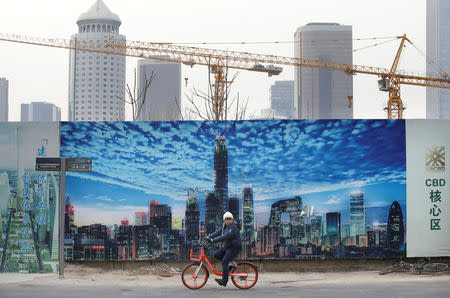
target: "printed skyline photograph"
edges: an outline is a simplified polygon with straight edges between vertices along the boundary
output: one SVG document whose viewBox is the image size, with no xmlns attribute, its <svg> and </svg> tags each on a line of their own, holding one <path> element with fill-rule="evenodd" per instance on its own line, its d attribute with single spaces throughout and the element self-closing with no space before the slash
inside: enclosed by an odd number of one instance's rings
<svg viewBox="0 0 450 298">
<path fill-rule="evenodd" d="M 368 120 L 364 121 L 343 120 L 291 121 L 276 120 L 272 121 L 242 121 L 225 123 L 207 122 L 93 122 L 61 123 L 61 157 L 87 157 L 93 159 L 93 169 L 91 173 L 68 172 L 66 192 L 75 211 L 74 222 L 77 226 L 94 224 L 119 225 L 124 218 L 128 219 L 130 224 L 135 224 L 135 212 L 148 212 L 150 200 L 169 205 L 174 219 L 184 217 L 188 196 L 194 194 L 199 203 L 200 221 L 204 220 L 206 196 L 215 191 L 214 154 L 218 140 L 222 140 L 227 154 L 227 179 L 226 196 L 242 202 L 243 188 L 251 187 L 256 225 L 261 226 L 268 224 L 272 204 L 280 200 L 301 196 L 303 209 L 309 209 L 309 216 L 319 214 L 325 216 L 329 212 L 341 212 L 341 225 L 350 224 L 350 193 L 357 192 L 362 193 L 367 226 L 371 226 L 386 223 L 390 205 L 397 200 L 405 213 L 406 207 L 406 183 L 404 122 Z"/>
</svg>

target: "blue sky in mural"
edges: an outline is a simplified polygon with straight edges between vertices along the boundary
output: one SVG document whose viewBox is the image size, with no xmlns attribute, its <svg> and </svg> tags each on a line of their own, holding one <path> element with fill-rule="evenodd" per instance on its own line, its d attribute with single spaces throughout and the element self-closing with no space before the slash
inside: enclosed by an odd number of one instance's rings
<svg viewBox="0 0 450 298">
<path fill-rule="evenodd" d="M 366 207 L 388 206 L 396 199 L 404 206 L 406 201 L 406 164 L 404 121 L 386 120 L 337 120 L 295 121 L 273 120 L 269 121 L 242 121 L 233 123 L 191 122 L 62 122 L 61 127 L 61 157 L 89 157 L 93 159 L 93 173 L 68 173 L 66 191 L 76 209 L 76 221 L 81 224 L 101 222 L 108 224 L 119 223 L 123 216 L 131 217 L 135 211 L 148 211 L 148 200 L 158 200 L 171 206 L 175 216 L 183 216 L 187 190 L 212 191 L 214 187 L 213 173 L 216 132 L 225 132 L 229 159 L 229 195 L 240 195 L 244 184 L 253 185 L 256 214 L 268 215 L 271 203 L 278 199 L 301 195 L 305 204 L 312 205 L 320 212 L 349 209 L 349 192 L 355 190 L 364 191 Z"/>
</svg>

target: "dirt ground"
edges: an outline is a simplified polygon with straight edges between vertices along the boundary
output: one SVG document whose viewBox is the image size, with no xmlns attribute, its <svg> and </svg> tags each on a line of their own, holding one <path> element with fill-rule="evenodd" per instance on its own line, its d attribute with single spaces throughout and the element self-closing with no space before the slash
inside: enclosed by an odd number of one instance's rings
<svg viewBox="0 0 450 298">
<path fill-rule="evenodd" d="M 130 286 L 136 285 L 145 286 L 169 286 L 182 285 L 181 278 L 181 270 L 167 265 L 157 265 L 146 267 L 142 267 L 130 270 L 114 270 L 106 271 L 102 269 L 70 264 L 65 267 L 64 275 L 64 279 L 59 279 L 59 273 L 43 274 L 28 274 L 8 273 L 0 274 L 0 285 L 11 283 L 42 284 L 99 285 L 118 284 Z M 382 276 L 376 271 L 332 272 L 316 272 L 310 273 L 286 272 L 282 273 L 262 272 L 259 275 L 258 284 L 262 285 L 291 284 L 322 284 L 327 283 L 352 284 L 359 283 L 364 284 L 377 283 L 414 281 L 443 280 L 450 282 L 450 272 L 448 269 L 446 272 L 437 274 L 429 274 L 425 273 L 418 275 L 414 272 L 400 272 Z M 210 275 L 210 284 L 214 277 Z"/>
</svg>

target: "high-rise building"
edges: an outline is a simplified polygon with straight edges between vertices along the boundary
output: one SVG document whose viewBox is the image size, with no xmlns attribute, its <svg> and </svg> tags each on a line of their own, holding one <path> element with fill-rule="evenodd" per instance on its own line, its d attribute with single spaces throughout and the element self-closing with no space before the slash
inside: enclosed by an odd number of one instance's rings
<svg viewBox="0 0 450 298">
<path fill-rule="evenodd" d="M 172 214 L 171 207 L 167 204 L 159 204 L 159 201 L 151 200 L 149 206 L 149 210 L 147 220 L 147 224 L 155 228 L 164 229 L 168 229 L 168 230 L 172 229 Z"/>
<path fill-rule="evenodd" d="M 126 63 L 125 56 L 74 50 L 70 50 L 69 86 L 69 121 L 125 121 L 125 85 Z M 75 42 L 83 42 L 99 44 L 106 44 L 110 38 L 117 40 L 125 41 L 126 36 L 119 34 L 119 28 L 121 24 L 121 20 L 116 14 L 112 13 L 102 0 L 97 0 L 93 6 L 85 13 L 81 14 L 77 21 L 78 29 L 78 33 L 71 36 L 71 40 Z M 111 52 L 116 51 L 111 48 Z"/>
<path fill-rule="evenodd" d="M 314 214 L 316 215 L 311 216 L 311 238 L 314 239 L 320 239 L 322 235 L 322 215 L 318 214 Z"/>
<path fill-rule="evenodd" d="M 254 241 L 254 227 L 255 223 L 254 206 L 253 191 L 251 186 L 244 186 L 242 194 L 242 205 L 241 212 L 242 226 L 243 236 L 244 240 L 250 241 Z"/>
<path fill-rule="evenodd" d="M 350 193 L 350 236 L 361 235 L 366 235 L 366 214 L 364 202 L 364 194 L 359 191 L 355 191 Z"/>
<path fill-rule="evenodd" d="M 296 67 L 294 77 L 294 104 L 297 115 L 295 116 L 300 119 L 353 119 L 353 107 L 351 101 L 353 94 L 353 77 L 340 71 L 325 70 L 302 67 Z M 296 58 L 319 60 L 326 62 L 330 62 L 352 64 L 352 27 L 342 25 L 335 23 L 310 23 L 306 25 L 298 28 L 295 33 L 294 54 Z"/>
<path fill-rule="evenodd" d="M 296 245 L 303 242 L 306 242 L 305 225 L 302 215 L 302 198 L 299 196 L 295 196 L 294 198 L 283 200 L 279 200 L 272 204 L 270 214 L 268 226 L 271 227 L 281 227 L 281 218 L 283 213 L 288 213 L 291 226 L 292 244 Z"/>
<path fill-rule="evenodd" d="M 181 120 L 181 86 L 182 82 L 181 69 L 181 63 L 151 59 L 142 59 L 138 61 L 137 74 L 138 79 L 137 94 L 142 96 L 139 99 L 139 106 L 143 105 L 136 120 L 143 121 L 174 121 Z M 145 88 L 146 84 L 151 79 L 151 83 L 145 92 Z M 144 98 L 144 92 L 145 94 L 145 101 Z"/>
<path fill-rule="evenodd" d="M 8 120 L 8 108 L 9 110 L 8 101 L 8 85 L 9 87 L 8 80 L 5 79 L 7 78 L 0 78 L 0 122 L 7 122 Z"/>
<path fill-rule="evenodd" d="M 395 200 L 391 205 L 389 211 L 387 222 L 387 239 L 388 248 L 395 251 L 401 251 L 404 247 L 404 239 L 405 229 L 403 220 L 403 216 L 400 204 Z"/>
<path fill-rule="evenodd" d="M 70 198 L 68 197 L 66 198 L 65 209 L 65 231 L 63 231 L 67 234 L 71 234 L 75 233 L 76 225 L 75 227 L 74 220 L 74 214 L 75 216 L 74 206 L 70 204 Z"/>
<path fill-rule="evenodd" d="M 193 191 L 188 191 L 188 198 L 186 204 L 185 216 L 186 220 L 186 240 L 187 242 L 199 240 L 199 234 L 200 214 L 199 207 L 197 199 Z"/>
<path fill-rule="evenodd" d="M 211 192 L 207 194 L 206 203 L 205 222 L 205 226 L 206 234 L 210 234 L 216 231 L 221 221 L 220 219 L 222 215 L 219 213 L 220 207 L 220 202 L 215 193 Z"/>
<path fill-rule="evenodd" d="M 327 232 L 327 236 L 329 240 L 331 245 L 338 244 L 339 244 L 340 240 L 341 230 L 341 216 L 340 212 L 328 212 L 326 214 Z"/>
<path fill-rule="evenodd" d="M 50 103 L 42 102 L 33 102 L 29 104 L 21 104 L 21 122 L 42 121 L 61 121 L 61 109 L 55 105 Z"/>
<path fill-rule="evenodd" d="M 291 80 L 287 81 L 275 81 L 275 84 L 271 86 L 270 91 L 270 101 L 271 109 L 274 114 L 274 118 L 290 119 L 297 118 L 295 114 L 294 101 L 294 81 Z"/>
<path fill-rule="evenodd" d="M 134 222 L 135 226 L 141 226 L 145 225 L 145 212 L 135 212 L 135 220 Z"/>
<path fill-rule="evenodd" d="M 218 136 L 216 138 L 214 156 L 214 189 L 215 193 L 220 202 L 220 214 L 223 215 L 226 210 L 229 210 L 228 193 L 228 152 L 226 146 L 226 141 L 224 136 Z"/>
<path fill-rule="evenodd" d="M 126 217 L 122 219 L 121 222 L 121 226 L 128 227 L 129 225 L 129 221 Z"/>
<path fill-rule="evenodd" d="M 446 0 L 427 0 L 426 8 L 427 38 L 426 52 L 427 56 L 437 64 L 427 63 L 427 76 L 434 77 L 441 77 L 441 73 L 450 73 L 450 1 Z M 450 118 L 450 89 L 427 87 L 426 94 L 426 115 L 427 119 L 441 119 Z"/>
<path fill-rule="evenodd" d="M 229 210 L 233 215 L 234 220 L 238 221 L 239 219 L 239 198 L 237 197 L 230 197 L 229 200 Z"/>
</svg>

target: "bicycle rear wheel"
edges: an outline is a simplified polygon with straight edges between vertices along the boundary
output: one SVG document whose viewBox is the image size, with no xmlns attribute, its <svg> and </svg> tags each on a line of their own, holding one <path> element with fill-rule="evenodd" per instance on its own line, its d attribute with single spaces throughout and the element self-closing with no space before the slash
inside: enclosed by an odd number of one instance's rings
<svg viewBox="0 0 450 298">
<path fill-rule="evenodd" d="M 196 290 L 199 289 L 205 285 L 208 279 L 209 275 L 209 274 L 205 266 L 198 264 L 191 264 L 187 266 L 186 266 L 183 271 L 181 277 L 183 284 L 188 288 L 192 290 Z M 194 276 L 197 271 L 197 276 Z"/>
<path fill-rule="evenodd" d="M 425 271 L 432 272 L 442 272 L 448 269 L 448 265 L 444 263 L 426 263 L 423 268 Z"/>
<path fill-rule="evenodd" d="M 399 262 L 397 262 L 379 271 L 379 275 L 383 275 L 398 271 L 405 267 L 405 265 Z"/>
<path fill-rule="evenodd" d="M 258 275 L 257 268 L 252 264 L 247 262 L 243 262 L 238 264 L 238 267 L 234 267 L 233 271 L 232 269 L 232 274 L 241 274 L 236 276 L 231 276 L 232 281 L 235 286 L 240 289 L 249 289 L 255 285 L 258 279 Z"/>
</svg>

